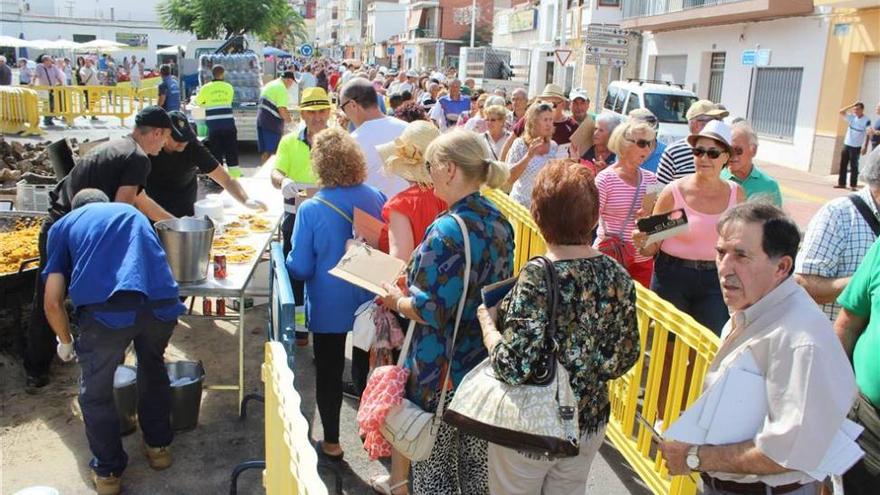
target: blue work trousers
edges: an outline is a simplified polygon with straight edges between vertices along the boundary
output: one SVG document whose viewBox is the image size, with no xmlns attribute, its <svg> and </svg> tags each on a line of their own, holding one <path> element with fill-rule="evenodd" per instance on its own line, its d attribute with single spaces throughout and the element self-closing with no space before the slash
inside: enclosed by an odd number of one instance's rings
<svg viewBox="0 0 880 495">
<path fill-rule="evenodd" d="M 123 361 L 126 348 L 133 340 L 137 361 L 138 416 L 145 443 L 152 448 L 168 446 L 173 438 L 170 422 L 170 384 L 163 356 L 177 320 L 161 321 L 155 317 L 151 308 L 145 304 L 137 309 L 133 324 L 120 328 L 111 328 L 98 320 L 100 313 L 90 310 L 81 311 L 79 316 L 80 332 L 75 345 L 81 372 L 79 402 L 83 415 L 87 439 L 93 456 L 90 465 L 99 476 L 120 475 L 127 465 L 127 456 L 122 446 L 119 420 L 113 397 L 114 375 L 117 366 Z"/>
</svg>

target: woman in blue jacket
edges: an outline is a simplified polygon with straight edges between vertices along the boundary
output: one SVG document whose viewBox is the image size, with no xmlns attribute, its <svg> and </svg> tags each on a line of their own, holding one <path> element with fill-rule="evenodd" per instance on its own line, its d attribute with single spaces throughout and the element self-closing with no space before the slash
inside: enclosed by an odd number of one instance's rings
<svg viewBox="0 0 880 495">
<path fill-rule="evenodd" d="M 324 439 L 318 446 L 318 453 L 334 459 L 342 459 L 343 451 L 339 443 L 339 421 L 342 398 L 342 378 L 345 361 L 345 345 L 347 333 L 352 329 L 355 309 L 372 298 L 372 294 L 328 273 L 338 262 L 345 252 L 346 242 L 352 238 L 352 218 L 356 207 L 379 219 L 386 197 L 376 189 L 363 183 L 367 175 L 365 159 L 357 143 L 343 129 L 331 128 L 320 132 L 314 138 L 311 149 L 311 162 L 321 189 L 316 195 L 299 206 L 291 238 L 292 249 L 285 262 L 291 277 L 305 281 L 305 309 L 308 329 L 313 333 L 313 347 L 316 370 L 316 400 L 323 427 Z"/>
</svg>

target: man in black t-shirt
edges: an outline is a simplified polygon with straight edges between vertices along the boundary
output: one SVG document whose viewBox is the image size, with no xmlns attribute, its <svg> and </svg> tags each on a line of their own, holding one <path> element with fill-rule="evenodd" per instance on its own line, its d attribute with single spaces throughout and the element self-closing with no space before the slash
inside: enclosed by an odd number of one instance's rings
<svg viewBox="0 0 880 495">
<path fill-rule="evenodd" d="M 73 198 L 81 189 L 92 188 L 99 189 L 114 201 L 132 204 L 152 220 L 160 220 L 172 216 L 153 201 L 143 191 L 151 167 L 148 155 L 155 155 L 162 147 L 172 131 L 171 119 L 165 111 L 156 106 L 148 106 L 138 113 L 135 120 L 136 126 L 132 134 L 99 146 L 81 160 L 50 194 L 49 217 L 45 220 L 38 239 L 41 262 L 39 269 L 41 273 L 46 259 L 46 246 L 48 231 L 52 224 L 70 211 Z M 48 382 L 49 367 L 55 353 L 55 336 L 48 324 L 43 308 L 44 288 L 42 277 L 38 277 L 33 308 L 24 359 L 28 390 L 45 386 Z"/>
<path fill-rule="evenodd" d="M 175 216 L 192 216 L 194 212 L 194 204 L 197 198 L 197 174 L 201 173 L 206 174 L 245 206 L 254 209 L 265 210 L 266 206 L 261 202 L 250 198 L 240 184 L 229 175 L 227 171 L 201 142 L 197 138 L 185 115 L 179 111 L 173 111 L 169 113 L 173 125 L 172 139 L 168 140 L 158 154 L 150 157 L 152 168 L 146 182 L 146 193 L 160 206 Z"/>
</svg>

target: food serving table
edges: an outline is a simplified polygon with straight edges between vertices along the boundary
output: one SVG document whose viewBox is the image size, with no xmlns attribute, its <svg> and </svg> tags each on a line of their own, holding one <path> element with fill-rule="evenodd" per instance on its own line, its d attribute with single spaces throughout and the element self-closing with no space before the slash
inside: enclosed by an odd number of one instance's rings
<svg viewBox="0 0 880 495">
<path fill-rule="evenodd" d="M 213 256 L 209 263 L 206 279 L 200 282 L 178 284 L 180 296 L 195 297 L 233 298 L 238 301 L 238 310 L 228 316 L 202 315 L 205 317 L 236 322 L 238 335 L 238 384 L 218 384 L 206 386 L 210 390 L 238 391 L 239 412 L 241 411 L 244 394 L 244 372 L 245 298 L 249 296 L 266 296 L 267 294 L 248 292 L 247 287 L 251 283 L 257 267 L 278 229 L 283 213 L 283 204 L 280 192 L 273 188 L 269 179 L 243 178 L 239 180 L 250 197 L 265 202 L 269 211 L 259 212 L 245 207 L 233 199 L 233 205 L 224 207 L 224 223 L 236 220 L 239 214 L 253 214 L 270 222 L 271 228 L 265 232 L 254 232 L 249 230 L 247 235 L 236 239 L 237 243 L 252 246 L 255 250 L 254 255 L 245 263 L 227 263 L 227 275 L 225 279 L 214 279 Z M 228 193 L 222 193 L 227 205 L 230 199 Z"/>
</svg>

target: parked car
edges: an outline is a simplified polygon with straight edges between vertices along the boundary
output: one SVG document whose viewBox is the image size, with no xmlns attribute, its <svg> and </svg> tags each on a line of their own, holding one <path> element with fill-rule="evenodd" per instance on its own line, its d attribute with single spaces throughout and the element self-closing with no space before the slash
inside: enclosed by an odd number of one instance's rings
<svg viewBox="0 0 880 495">
<path fill-rule="evenodd" d="M 666 82 L 629 79 L 625 81 L 614 81 L 609 85 L 603 106 L 605 110 L 616 113 L 624 117 L 632 110 L 638 108 L 648 108 L 659 120 L 658 140 L 667 144 L 683 138 L 689 134 L 686 113 L 691 104 L 698 99 L 697 95 L 690 91 L 684 89 L 683 85 Z"/>
</svg>

